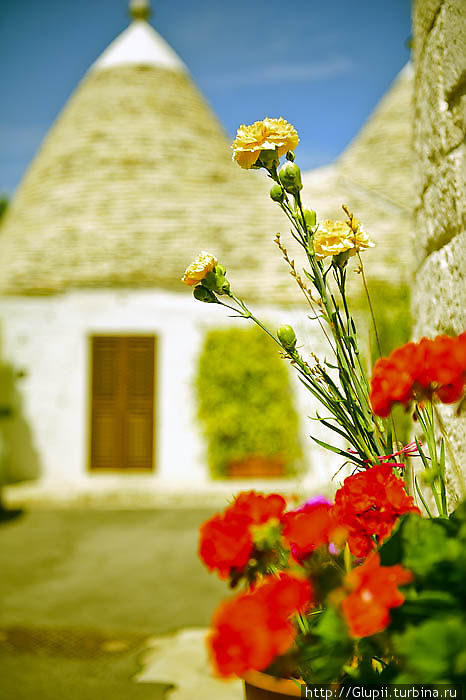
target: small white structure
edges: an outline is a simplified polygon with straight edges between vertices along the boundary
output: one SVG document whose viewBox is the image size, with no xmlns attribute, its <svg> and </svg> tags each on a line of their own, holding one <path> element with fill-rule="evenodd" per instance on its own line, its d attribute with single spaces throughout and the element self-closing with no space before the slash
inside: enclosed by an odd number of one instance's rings
<svg viewBox="0 0 466 700">
<path fill-rule="evenodd" d="M 272 241 L 276 230 L 287 231 L 287 221 L 267 196 L 268 184 L 258 173 L 244 172 L 233 163 L 225 134 L 191 80 L 184 63 L 148 23 L 148 6 L 142 1 L 132 3 L 133 22 L 94 62 L 48 135 L 15 196 L 0 231 L 0 309 L 2 358 L 25 374 L 19 386 L 23 413 L 37 460 L 34 470 L 42 488 L 54 490 L 91 490 L 103 483 L 125 490 L 136 484 L 151 489 L 162 483 L 179 490 L 209 483 L 203 446 L 196 420 L 192 382 L 205 329 L 229 323 L 222 308 L 197 302 L 179 280 L 184 268 L 203 247 L 225 264 L 236 292 L 277 325 L 292 322 L 302 340 L 312 340 L 312 349 L 319 351 L 293 283 Z M 313 490 L 328 482 L 336 462 L 322 450 L 309 446 L 306 484 Z M 304 389 L 296 394 L 303 417 L 314 412 Z M 12 454 L 13 477 L 32 471 Z M 310 433 L 310 424 L 303 419 L 303 435 Z"/>
</svg>

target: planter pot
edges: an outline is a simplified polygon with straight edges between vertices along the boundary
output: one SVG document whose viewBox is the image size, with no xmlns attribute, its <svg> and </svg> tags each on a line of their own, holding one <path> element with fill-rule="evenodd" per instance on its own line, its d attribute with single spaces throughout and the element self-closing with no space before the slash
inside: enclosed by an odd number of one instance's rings
<svg viewBox="0 0 466 700">
<path fill-rule="evenodd" d="M 301 697 L 301 689 L 294 681 L 287 679 L 282 679 L 257 671 L 251 671 L 243 676 L 245 688 L 245 700 L 286 700 L 292 697 Z"/>
<path fill-rule="evenodd" d="M 273 478 L 284 476 L 285 470 L 283 460 L 271 457 L 266 458 L 257 456 L 252 456 L 230 463 L 227 468 L 227 475 L 232 478 Z"/>
</svg>

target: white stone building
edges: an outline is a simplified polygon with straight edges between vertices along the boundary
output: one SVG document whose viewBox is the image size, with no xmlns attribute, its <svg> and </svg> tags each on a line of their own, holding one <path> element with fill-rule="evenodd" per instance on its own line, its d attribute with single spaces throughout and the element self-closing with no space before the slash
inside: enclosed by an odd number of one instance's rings
<svg viewBox="0 0 466 700">
<path fill-rule="evenodd" d="M 183 269 L 201 248 L 211 251 L 226 265 L 235 290 L 271 321 L 294 323 L 301 340 L 319 349 L 286 268 L 272 242 L 276 230 L 287 231 L 286 221 L 267 195 L 268 185 L 258 173 L 244 172 L 232 163 L 226 136 L 196 88 L 183 62 L 149 24 L 146 3 L 134 2 L 132 23 L 104 52 L 90 68 L 49 133 L 18 190 L 0 231 L 0 318 L 2 358 L 25 374 L 19 385 L 22 416 L 28 426 L 34 464 L 25 464 L 21 451 L 10 456 L 14 478 L 37 477 L 41 490 L 79 492 L 111 487 L 117 490 L 169 488 L 186 489 L 209 483 L 204 447 L 196 421 L 192 382 L 204 333 L 208 327 L 231 323 L 221 308 L 196 302 L 179 281 Z M 389 237 L 401 260 L 410 219 L 401 203 L 370 189 L 374 182 L 358 182 L 356 165 L 344 170 L 358 146 L 358 139 L 335 165 L 304 178 L 311 186 L 306 198 L 325 217 L 329 191 L 321 184 L 330 176 L 331 194 L 336 203 L 357 199 L 358 213 L 374 221 L 386 213 L 380 237 L 382 247 Z M 323 451 L 309 446 L 304 486 L 312 491 L 328 483 L 336 462 Z M 411 80 L 406 72 L 394 87 L 395 103 L 406 101 Z M 298 406 L 304 417 L 313 412 L 308 395 L 297 389 Z M 406 114 L 398 131 L 401 152 L 409 153 Z M 378 270 L 400 269 L 400 263 L 385 260 Z M 310 432 L 308 421 L 302 420 L 303 437 Z"/>
</svg>

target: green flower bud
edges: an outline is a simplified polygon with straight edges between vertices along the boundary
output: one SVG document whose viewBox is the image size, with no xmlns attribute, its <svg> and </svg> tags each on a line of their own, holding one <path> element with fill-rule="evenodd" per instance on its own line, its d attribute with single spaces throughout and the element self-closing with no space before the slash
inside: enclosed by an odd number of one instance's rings
<svg viewBox="0 0 466 700">
<path fill-rule="evenodd" d="M 216 275 L 217 281 L 217 285 L 215 291 L 219 294 L 221 295 L 228 292 L 230 289 L 230 284 L 228 280 L 222 275 Z"/>
<path fill-rule="evenodd" d="M 207 303 L 219 303 L 214 293 L 202 285 L 199 285 L 194 288 L 193 293 L 194 297 L 198 300 Z"/>
<path fill-rule="evenodd" d="M 276 184 L 274 184 L 270 190 L 270 196 L 272 200 L 278 202 L 282 202 L 284 198 L 284 194 L 285 194 L 283 189 L 280 185 Z"/>
<path fill-rule="evenodd" d="M 302 189 L 301 172 L 299 167 L 294 162 L 286 161 L 279 170 L 279 178 L 284 189 L 288 192 L 295 195 Z"/>
<path fill-rule="evenodd" d="M 201 284 L 209 290 L 216 290 L 217 286 L 217 278 L 214 270 L 211 270 L 204 278 L 201 283 Z"/>
<path fill-rule="evenodd" d="M 332 261 L 333 265 L 336 267 L 342 268 L 346 266 L 347 263 L 350 256 L 350 250 L 347 250 L 342 252 L 337 255 L 333 256 Z"/>
<path fill-rule="evenodd" d="M 315 227 L 316 223 L 316 212 L 312 210 L 312 211 L 308 209 L 304 209 L 303 213 L 307 229 L 311 230 Z"/>
<path fill-rule="evenodd" d="M 296 346 L 296 341 L 297 341 L 294 329 L 288 325 L 284 325 L 279 328 L 277 332 L 277 336 L 281 343 L 284 348 L 289 351 L 293 351 Z"/>
<path fill-rule="evenodd" d="M 268 169 L 279 166 L 279 161 L 278 151 L 276 147 L 275 149 L 263 149 L 260 154 L 256 165 L 259 164 L 259 167 L 262 166 Z"/>
<path fill-rule="evenodd" d="M 230 290 L 230 285 L 228 281 L 225 276 L 226 268 L 221 265 L 217 265 L 214 269 L 208 273 L 201 283 L 205 288 L 218 294 L 223 294 Z"/>
</svg>

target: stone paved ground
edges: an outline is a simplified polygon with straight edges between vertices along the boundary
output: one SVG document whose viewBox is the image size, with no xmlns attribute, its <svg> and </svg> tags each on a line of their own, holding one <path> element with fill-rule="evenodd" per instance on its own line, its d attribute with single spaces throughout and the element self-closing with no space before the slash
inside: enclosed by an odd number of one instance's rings
<svg viewBox="0 0 466 700">
<path fill-rule="evenodd" d="M 216 603 L 225 595 L 224 585 L 203 570 L 196 557 L 197 528 L 211 510 L 171 510 L 108 511 L 94 510 L 29 511 L 0 523 L 0 700 L 91 700 L 106 697 L 116 700 L 161 700 L 171 685 L 177 685 L 173 675 L 173 660 L 181 647 L 193 647 L 192 664 L 202 665 L 199 630 L 186 646 L 186 634 L 175 634 L 185 628 L 206 628 Z M 157 672 L 166 662 L 153 651 L 159 637 L 166 641 L 162 648 L 171 658 L 170 679 Z M 171 638 L 182 641 L 175 653 L 171 642 Z M 136 683 L 134 679 L 138 672 L 144 683 Z M 225 687 L 225 697 L 232 697 L 231 690 Z"/>
</svg>

